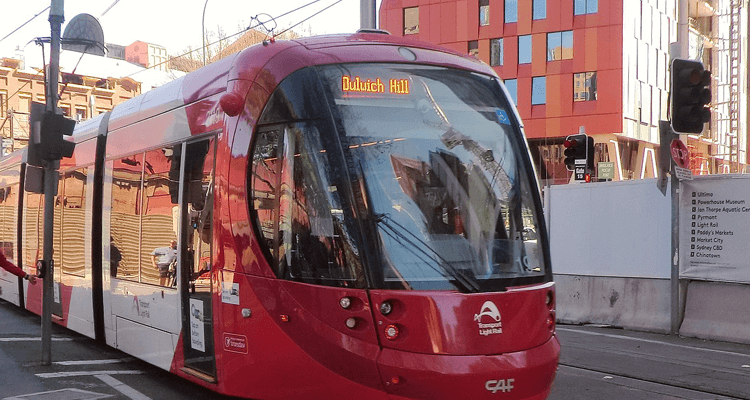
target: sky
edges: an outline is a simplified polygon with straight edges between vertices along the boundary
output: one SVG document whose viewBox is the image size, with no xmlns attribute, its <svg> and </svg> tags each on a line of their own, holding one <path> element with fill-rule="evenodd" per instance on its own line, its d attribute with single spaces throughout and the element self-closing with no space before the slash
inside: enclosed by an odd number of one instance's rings
<svg viewBox="0 0 750 400">
<path fill-rule="evenodd" d="M 297 11 L 276 19 L 276 32 L 282 31 L 331 5 L 331 7 L 292 29 L 304 36 L 315 34 L 351 33 L 360 28 L 360 0 L 129 0 L 64 0 L 65 21 L 62 28 L 75 16 L 82 13 L 90 14 L 98 19 L 103 29 L 105 42 L 126 46 L 138 40 L 164 46 L 170 55 L 179 55 L 189 47 L 200 48 L 202 37 L 201 31 L 202 19 L 205 5 L 205 28 L 207 32 L 218 32 L 220 26 L 227 36 L 238 32 L 254 23 L 254 17 L 266 22 L 270 17 L 277 17 L 303 6 L 309 5 Z M 41 52 L 34 43 L 27 44 L 36 37 L 50 37 L 49 10 L 42 11 L 51 4 L 51 0 L 26 0 L 3 10 L 3 23 L 0 27 L 0 40 L 36 15 L 40 15 L 20 29 L 0 41 L 0 57 L 14 57 L 16 46 L 24 47 L 26 52 Z M 265 25 L 273 29 L 273 21 Z M 381 0 L 377 0 L 375 6 L 379 8 Z"/>
</svg>

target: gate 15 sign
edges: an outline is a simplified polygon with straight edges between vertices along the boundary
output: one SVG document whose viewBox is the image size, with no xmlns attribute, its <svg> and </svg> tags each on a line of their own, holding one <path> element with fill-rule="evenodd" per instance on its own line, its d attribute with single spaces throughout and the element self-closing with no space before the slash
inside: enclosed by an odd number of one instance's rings
<svg viewBox="0 0 750 400">
<path fill-rule="evenodd" d="M 689 168 L 689 151 L 685 144 L 681 140 L 677 139 L 673 139 L 670 145 L 670 150 L 672 158 L 676 164 L 678 166 L 682 168 Z"/>
</svg>

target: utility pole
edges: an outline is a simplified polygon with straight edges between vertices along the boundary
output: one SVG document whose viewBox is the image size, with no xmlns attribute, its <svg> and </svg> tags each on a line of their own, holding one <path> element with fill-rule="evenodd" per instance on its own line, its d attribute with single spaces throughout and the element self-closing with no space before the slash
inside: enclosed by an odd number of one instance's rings
<svg viewBox="0 0 750 400">
<path fill-rule="evenodd" d="M 360 0 L 360 29 L 376 29 L 376 0 Z"/>
<path fill-rule="evenodd" d="M 45 274 L 43 278 L 42 331 L 42 365 L 49 366 L 51 361 L 52 310 L 54 290 L 53 231 L 54 215 L 54 198 L 57 192 L 59 160 L 44 159 L 43 163 L 44 173 L 44 226 L 43 259 Z M 59 67 L 59 59 L 61 39 L 61 26 L 64 21 L 64 0 L 51 0 L 51 6 L 48 20 L 51 27 L 51 39 L 50 62 L 48 73 L 48 85 L 46 89 L 46 111 L 53 114 L 57 114 Z"/>
</svg>

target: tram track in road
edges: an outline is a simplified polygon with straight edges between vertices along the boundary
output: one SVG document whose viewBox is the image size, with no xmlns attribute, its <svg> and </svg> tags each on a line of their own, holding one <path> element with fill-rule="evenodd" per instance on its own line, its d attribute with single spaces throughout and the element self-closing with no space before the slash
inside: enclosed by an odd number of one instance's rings
<svg viewBox="0 0 750 400">
<path fill-rule="evenodd" d="M 568 389 L 574 386 L 582 387 L 590 393 L 595 392 L 601 396 L 588 398 L 600 398 L 609 392 L 626 393 L 630 391 L 641 395 L 629 398 L 648 399 L 680 399 L 699 400 L 750 399 L 750 348 L 742 344 L 712 341 L 659 334 L 601 327 L 585 327 L 566 326 L 557 329 L 562 349 L 558 373 L 561 389 Z M 614 400 L 621 398 L 616 396 L 609 399 Z"/>
<path fill-rule="evenodd" d="M 743 395 L 727 391 L 708 388 L 700 388 L 695 385 L 691 385 L 675 382 L 670 382 L 660 379 L 651 379 L 631 374 L 615 373 L 601 369 L 589 368 L 566 364 L 561 362 L 559 365 L 560 369 L 557 374 L 576 374 L 580 376 L 581 373 L 588 374 L 590 379 L 598 379 L 604 381 L 608 384 L 629 388 L 636 389 L 642 392 L 651 393 L 655 396 L 672 396 L 676 399 L 695 400 L 699 399 L 704 400 L 750 400 L 750 394 Z M 598 378 L 590 375 L 601 374 Z"/>
</svg>

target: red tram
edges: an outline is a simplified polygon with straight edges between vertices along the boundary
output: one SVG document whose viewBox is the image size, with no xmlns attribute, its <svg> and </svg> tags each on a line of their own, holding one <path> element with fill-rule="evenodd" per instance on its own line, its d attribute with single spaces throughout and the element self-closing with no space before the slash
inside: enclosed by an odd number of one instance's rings
<svg viewBox="0 0 750 400">
<path fill-rule="evenodd" d="M 54 319 L 60 324 L 223 394 L 256 399 L 545 399 L 558 368 L 559 344 L 555 334 L 555 294 L 539 191 L 518 114 L 495 73 L 483 63 L 430 45 L 374 32 L 259 44 L 129 101 L 76 127 L 74 156 L 62 161 L 55 211 L 54 256 Z M 0 160 L 0 245 L 6 255 L 32 274 L 41 249 L 43 196 L 24 192 L 25 152 L 18 152 Z M 0 298 L 41 314 L 41 288 L 0 271 Z"/>
</svg>

